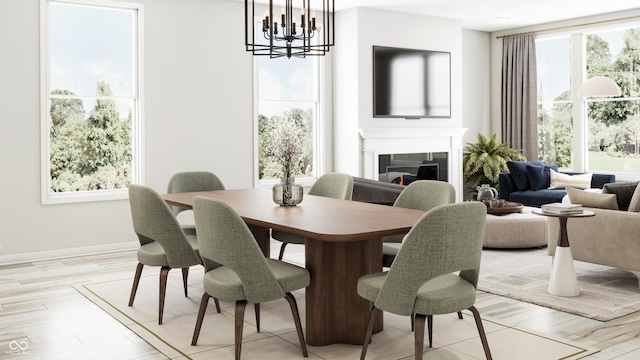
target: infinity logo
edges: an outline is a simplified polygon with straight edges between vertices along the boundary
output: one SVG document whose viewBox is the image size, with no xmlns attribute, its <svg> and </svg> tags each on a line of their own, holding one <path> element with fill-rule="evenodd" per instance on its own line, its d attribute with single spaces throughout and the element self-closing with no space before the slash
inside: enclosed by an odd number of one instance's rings
<svg viewBox="0 0 640 360">
<path fill-rule="evenodd" d="M 26 341 L 20 341 L 22 342 L 15 341 L 11 341 L 9 345 L 10 349 L 13 350 L 17 350 L 19 349 L 23 351 L 27 349 L 29 345 Z"/>
</svg>

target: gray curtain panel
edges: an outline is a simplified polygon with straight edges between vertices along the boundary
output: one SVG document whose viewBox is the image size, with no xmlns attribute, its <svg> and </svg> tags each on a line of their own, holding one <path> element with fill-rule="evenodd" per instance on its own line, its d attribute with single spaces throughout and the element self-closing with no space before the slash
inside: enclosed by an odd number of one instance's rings
<svg viewBox="0 0 640 360">
<path fill-rule="evenodd" d="M 502 76 L 501 109 L 502 141 L 509 144 L 512 148 L 521 149 L 528 160 L 538 160 L 537 125 L 537 81 L 535 39 L 533 34 L 523 35 L 503 38 Z"/>
</svg>

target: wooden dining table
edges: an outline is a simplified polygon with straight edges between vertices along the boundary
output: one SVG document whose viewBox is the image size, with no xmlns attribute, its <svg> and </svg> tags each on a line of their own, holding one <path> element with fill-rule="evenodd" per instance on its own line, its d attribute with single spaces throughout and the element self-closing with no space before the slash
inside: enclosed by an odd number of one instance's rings
<svg viewBox="0 0 640 360">
<path fill-rule="evenodd" d="M 266 189 L 234 189 L 213 191 L 166 194 L 162 196 L 168 204 L 191 209 L 194 197 L 199 196 L 214 198 L 226 203 L 241 216 L 255 237 L 265 256 L 270 257 L 270 228 L 305 236 L 305 266 L 310 273 L 311 281 L 305 292 L 306 340 L 309 345 L 327 345 L 336 343 L 363 344 L 367 321 L 373 305 L 359 296 L 356 289 L 358 278 L 367 274 L 382 271 L 382 236 L 407 233 L 425 211 L 359 202 L 335 199 L 305 194 L 301 204 L 288 207 L 276 205 L 271 198 L 271 191 Z M 374 332 L 383 331 L 383 316 L 378 314 Z"/>
</svg>

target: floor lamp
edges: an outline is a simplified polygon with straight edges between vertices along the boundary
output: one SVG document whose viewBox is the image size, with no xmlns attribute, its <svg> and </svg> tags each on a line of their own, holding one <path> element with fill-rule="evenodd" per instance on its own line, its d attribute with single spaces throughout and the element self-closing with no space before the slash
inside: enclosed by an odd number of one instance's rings
<svg viewBox="0 0 640 360">
<path fill-rule="evenodd" d="M 583 120 L 582 125 L 582 144 L 583 149 L 587 141 L 587 135 L 588 117 L 587 98 L 591 98 L 612 97 L 621 95 L 621 90 L 615 81 L 608 77 L 599 75 L 600 76 L 595 76 L 587 80 L 581 84 L 578 90 L 577 95 L 582 98 L 582 116 Z M 586 169 L 588 159 L 586 157 L 586 152 L 582 162 L 582 170 Z"/>
<path fill-rule="evenodd" d="M 622 95 L 619 87 L 613 80 L 608 77 L 604 76 L 596 76 L 589 79 L 582 83 L 578 90 L 578 96 L 582 98 L 605 97 L 610 97 Z"/>
</svg>

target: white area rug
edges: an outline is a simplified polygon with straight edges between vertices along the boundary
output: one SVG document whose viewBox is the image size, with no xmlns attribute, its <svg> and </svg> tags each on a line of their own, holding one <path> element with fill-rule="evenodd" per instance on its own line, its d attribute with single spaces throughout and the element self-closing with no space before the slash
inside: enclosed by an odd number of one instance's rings
<svg viewBox="0 0 640 360">
<path fill-rule="evenodd" d="M 158 276 L 143 276 L 133 308 L 126 306 L 132 279 L 127 279 L 76 286 L 77 290 L 99 307 L 126 326 L 170 359 L 233 359 L 233 303 L 221 301 L 222 314 L 216 313 L 211 300 L 197 347 L 190 344 L 201 294 L 201 277 L 194 267 L 189 280 L 189 296 L 185 298 L 180 285 L 179 271 L 170 274 L 163 325 L 157 325 Z M 574 342 L 503 324 L 483 315 L 483 322 L 494 359 L 538 360 L 542 359 L 576 359 L 595 353 L 597 349 L 583 346 Z M 252 306 L 248 306 L 245 317 L 242 359 L 272 359 L 276 360 L 302 358 L 288 304 L 284 300 L 261 304 L 262 331 L 257 334 Z M 464 312 L 464 320 L 459 320 L 455 314 L 434 316 L 434 346 L 430 350 L 425 343 L 426 358 L 433 360 L 457 359 L 464 360 L 485 359 L 472 314 Z M 414 343 L 408 318 L 385 313 L 385 330 L 374 335 L 366 359 L 413 359 Z M 362 347 L 357 345 L 336 344 L 327 346 L 308 346 L 309 359 L 358 359 Z M 304 292 L 295 292 L 305 328 Z"/>
<path fill-rule="evenodd" d="M 483 254 L 479 284 L 479 290 L 546 307 L 555 309 L 601 321 L 608 321 L 640 310 L 640 289 L 638 285 L 638 280 L 632 273 L 619 269 L 582 262 L 574 261 L 578 282 L 581 293 L 578 297 L 561 297 L 552 295 L 547 292 L 552 265 L 552 258 L 547 255 L 547 248 L 540 249 L 527 249 L 483 250 Z"/>
</svg>

